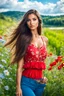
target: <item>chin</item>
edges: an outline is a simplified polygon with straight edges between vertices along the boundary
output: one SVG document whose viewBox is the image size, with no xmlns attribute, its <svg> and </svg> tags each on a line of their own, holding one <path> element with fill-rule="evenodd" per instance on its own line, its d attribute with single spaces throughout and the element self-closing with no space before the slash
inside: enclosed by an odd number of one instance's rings
<svg viewBox="0 0 64 96">
<path fill-rule="evenodd" d="M 30 30 L 36 30 L 38 28 L 30 28 Z"/>
</svg>

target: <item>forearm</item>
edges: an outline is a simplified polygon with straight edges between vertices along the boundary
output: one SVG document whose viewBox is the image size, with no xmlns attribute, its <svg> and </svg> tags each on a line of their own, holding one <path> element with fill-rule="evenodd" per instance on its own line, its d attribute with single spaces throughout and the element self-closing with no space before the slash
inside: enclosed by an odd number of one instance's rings
<svg viewBox="0 0 64 96">
<path fill-rule="evenodd" d="M 16 78 L 16 88 L 20 88 L 20 84 L 22 75 L 22 71 L 18 70 L 17 69 Z"/>
</svg>

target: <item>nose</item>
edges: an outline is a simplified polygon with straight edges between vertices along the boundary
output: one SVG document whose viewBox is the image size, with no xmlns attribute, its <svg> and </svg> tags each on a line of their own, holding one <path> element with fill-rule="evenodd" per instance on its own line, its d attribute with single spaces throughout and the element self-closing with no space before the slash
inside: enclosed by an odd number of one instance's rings
<svg viewBox="0 0 64 96">
<path fill-rule="evenodd" d="M 32 21 L 31 19 L 30 24 L 33 25 L 33 20 Z"/>
</svg>

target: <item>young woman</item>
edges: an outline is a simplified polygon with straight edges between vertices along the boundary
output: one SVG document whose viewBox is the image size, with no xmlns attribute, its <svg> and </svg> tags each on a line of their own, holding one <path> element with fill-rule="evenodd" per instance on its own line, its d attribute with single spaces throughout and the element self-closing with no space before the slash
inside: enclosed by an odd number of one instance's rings
<svg viewBox="0 0 64 96">
<path fill-rule="evenodd" d="M 36 10 L 32 9 L 30 10 L 29 11 L 24 14 L 26 15 L 24 15 L 22 20 L 15 31 L 13 32 L 11 40 L 4 46 L 6 46 L 10 44 L 12 44 L 14 49 L 15 49 L 14 57 L 11 63 L 12 64 L 17 63 L 17 70 L 16 81 L 17 79 L 16 84 L 17 84 L 16 89 L 16 96 L 42 96 L 43 90 L 44 92 L 44 88 L 46 85 L 47 79 L 43 74 L 43 70 L 47 69 L 46 68 L 45 60 L 47 55 L 46 44 L 47 46 L 47 41 L 48 41 L 47 37 L 43 36 L 41 36 L 41 31 L 42 27 L 41 29 L 42 22 L 39 14 Z"/>
</svg>

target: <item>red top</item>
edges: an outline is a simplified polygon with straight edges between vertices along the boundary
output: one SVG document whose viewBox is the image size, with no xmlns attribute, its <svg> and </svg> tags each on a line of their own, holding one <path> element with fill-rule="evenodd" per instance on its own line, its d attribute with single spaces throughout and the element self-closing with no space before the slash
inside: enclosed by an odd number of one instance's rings
<svg viewBox="0 0 64 96">
<path fill-rule="evenodd" d="M 46 46 L 45 44 L 43 45 L 39 48 L 38 48 L 33 44 L 29 44 L 27 48 L 26 53 L 24 59 L 24 63 L 23 68 L 25 69 L 22 74 L 24 76 L 35 79 L 39 79 L 42 78 L 43 74 L 42 75 L 42 70 L 45 70 L 46 69 L 46 65 L 45 65 L 44 61 L 47 55 Z"/>
</svg>

